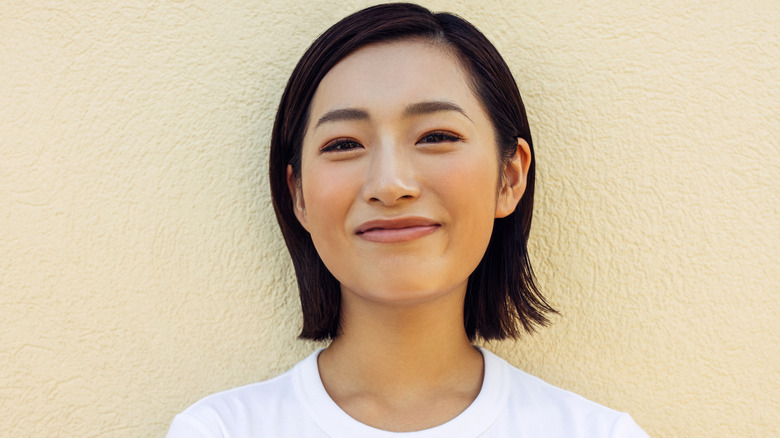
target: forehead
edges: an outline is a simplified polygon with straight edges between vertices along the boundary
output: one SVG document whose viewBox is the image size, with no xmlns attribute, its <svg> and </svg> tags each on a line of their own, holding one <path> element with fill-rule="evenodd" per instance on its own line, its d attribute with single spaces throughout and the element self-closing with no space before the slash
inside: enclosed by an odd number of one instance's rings
<svg viewBox="0 0 780 438">
<path fill-rule="evenodd" d="M 311 105 L 312 119 L 325 112 L 333 109 L 354 107 L 381 112 L 392 107 L 419 101 L 436 100 L 451 101 L 471 111 L 478 111 L 480 106 L 470 86 L 469 77 L 451 48 L 444 44 L 423 40 L 404 40 L 395 42 L 373 44 L 360 48 L 337 63 L 323 78 L 314 95 Z"/>
</svg>

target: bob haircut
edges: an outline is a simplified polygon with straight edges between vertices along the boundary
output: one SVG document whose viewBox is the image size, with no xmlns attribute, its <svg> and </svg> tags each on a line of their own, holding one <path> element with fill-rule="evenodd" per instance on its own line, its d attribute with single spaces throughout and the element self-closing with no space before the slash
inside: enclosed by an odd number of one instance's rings
<svg viewBox="0 0 780 438">
<path fill-rule="evenodd" d="M 416 4 L 394 3 L 369 7 L 344 18 L 317 38 L 298 62 L 283 93 L 272 131 L 270 158 L 270 183 L 275 213 L 295 268 L 303 313 L 302 339 L 319 340 L 334 339 L 339 333 L 341 291 L 339 282 L 328 270 L 320 258 L 309 235 L 296 218 L 286 179 L 286 167 L 291 164 L 295 178 L 300 185 L 301 151 L 313 96 L 321 80 L 339 61 L 365 45 L 413 39 L 430 41 L 455 55 L 470 78 L 470 85 L 493 125 L 501 166 L 515 154 L 518 136 L 531 146 L 531 161 L 525 191 L 515 211 L 506 217 L 495 219 L 491 238 L 485 254 L 468 281 L 464 307 L 464 326 L 469 339 L 496 340 L 519 337 L 518 322 L 526 332 L 533 332 L 536 326 L 548 324 L 547 314 L 556 312 L 545 300 L 536 286 L 526 247 L 531 225 L 535 174 L 532 141 L 523 103 L 512 74 L 497 50 L 479 30 L 460 17 L 447 13 L 434 13 Z"/>
</svg>

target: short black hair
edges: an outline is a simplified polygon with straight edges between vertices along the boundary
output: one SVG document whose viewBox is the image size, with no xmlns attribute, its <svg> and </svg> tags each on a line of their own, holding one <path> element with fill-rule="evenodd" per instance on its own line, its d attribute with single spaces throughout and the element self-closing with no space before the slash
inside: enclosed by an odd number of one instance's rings
<svg viewBox="0 0 780 438">
<path fill-rule="evenodd" d="M 464 19 L 449 13 L 434 13 L 418 5 L 407 3 L 391 3 L 366 8 L 342 19 L 317 38 L 298 62 L 283 93 L 272 131 L 270 158 L 270 183 L 275 213 L 295 268 L 303 313 L 303 325 L 300 338 L 315 340 L 334 339 L 339 332 L 341 291 L 339 282 L 327 269 L 317 253 L 310 236 L 296 218 L 286 178 L 287 166 L 291 164 L 295 178 L 300 178 L 301 150 L 313 96 L 320 82 L 333 66 L 352 52 L 369 44 L 410 39 L 423 39 L 441 43 L 459 59 L 471 80 L 471 86 L 493 125 L 501 165 L 515 154 L 518 136 L 531 147 L 531 161 L 524 193 L 515 211 L 506 217 L 495 219 L 492 235 L 485 254 L 468 281 L 464 307 L 464 327 L 469 339 L 495 340 L 519 337 L 521 325 L 526 332 L 533 332 L 536 326 L 548 324 L 547 314 L 555 312 L 538 290 L 528 256 L 527 245 L 532 217 L 535 171 L 532 139 L 523 103 L 515 81 L 508 67 L 496 49 L 478 29 Z"/>
</svg>

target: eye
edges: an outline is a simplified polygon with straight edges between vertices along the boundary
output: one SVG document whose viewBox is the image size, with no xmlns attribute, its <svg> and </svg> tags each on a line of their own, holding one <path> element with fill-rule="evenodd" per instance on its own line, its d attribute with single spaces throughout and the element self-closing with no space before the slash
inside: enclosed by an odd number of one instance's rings
<svg viewBox="0 0 780 438">
<path fill-rule="evenodd" d="M 364 147 L 359 143 L 354 140 L 347 138 L 339 138 L 331 141 L 326 144 L 319 152 L 340 152 L 354 150 Z"/>
<path fill-rule="evenodd" d="M 436 132 L 431 132 L 424 135 L 418 141 L 418 143 L 447 143 L 460 141 L 464 138 L 456 134 L 448 132 L 442 131 L 434 131 Z"/>
</svg>

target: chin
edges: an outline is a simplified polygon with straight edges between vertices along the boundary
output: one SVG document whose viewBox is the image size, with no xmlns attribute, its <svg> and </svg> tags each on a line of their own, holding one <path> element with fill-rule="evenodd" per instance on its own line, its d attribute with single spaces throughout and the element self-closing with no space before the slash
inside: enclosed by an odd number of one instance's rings
<svg viewBox="0 0 780 438">
<path fill-rule="evenodd" d="M 394 279 L 396 281 L 376 281 L 352 288 L 342 287 L 342 293 L 349 293 L 364 300 L 379 304 L 384 304 L 392 306 L 408 306 L 430 302 L 448 295 L 458 289 L 458 285 L 445 286 L 441 285 L 420 284 L 413 282 L 400 282 Z M 465 295 L 465 281 L 462 288 Z"/>
</svg>

